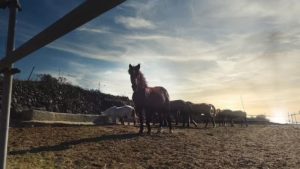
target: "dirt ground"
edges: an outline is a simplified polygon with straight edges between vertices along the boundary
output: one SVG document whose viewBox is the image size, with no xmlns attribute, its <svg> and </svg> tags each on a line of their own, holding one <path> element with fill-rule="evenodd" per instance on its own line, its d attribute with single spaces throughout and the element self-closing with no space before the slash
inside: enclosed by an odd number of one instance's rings
<svg viewBox="0 0 300 169">
<path fill-rule="evenodd" d="M 270 125 L 266 126 L 262 125 L 250 126 L 248 128 L 234 127 L 221 127 L 205 129 L 201 128 L 194 128 L 188 129 L 180 128 L 176 128 L 173 134 L 169 134 L 165 128 L 162 134 L 156 134 L 154 129 L 152 135 L 145 135 L 141 136 L 137 135 L 138 128 L 131 126 L 114 125 L 110 126 L 89 126 L 67 127 L 49 127 L 15 128 L 10 129 L 9 145 L 8 168 L 22 168 L 26 169 L 37 168 L 69 168 L 87 169 L 94 168 L 150 168 L 203 168 L 207 169 L 212 168 L 260 168 L 264 169 L 271 168 L 289 168 L 300 169 L 300 127 L 296 127 L 285 125 Z"/>
</svg>

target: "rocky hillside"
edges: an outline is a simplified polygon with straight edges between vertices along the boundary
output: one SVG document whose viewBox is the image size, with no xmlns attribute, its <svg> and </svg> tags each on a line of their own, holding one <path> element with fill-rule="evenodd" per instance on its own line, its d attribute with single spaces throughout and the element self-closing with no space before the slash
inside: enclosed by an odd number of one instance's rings
<svg viewBox="0 0 300 169">
<path fill-rule="evenodd" d="M 97 90 L 87 90 L 80 87 L 69 84 L 53 77 L 49 75 L 41 75 L 40 80 L 36 81 L 27 81 L 15 80 L 13 84 L 12 109 L 12 115 L 16 112 L 20 112 L 24 110 L 31 109 L 37 109 L 56 112 L 70 113 L 91 114 L 98 114 L 102 111 L 114 105 L 119 106 L 126 104 L 132 104 L 128 97 L 116 96 L 111 95 L 102 93 Z"/>
</svg>

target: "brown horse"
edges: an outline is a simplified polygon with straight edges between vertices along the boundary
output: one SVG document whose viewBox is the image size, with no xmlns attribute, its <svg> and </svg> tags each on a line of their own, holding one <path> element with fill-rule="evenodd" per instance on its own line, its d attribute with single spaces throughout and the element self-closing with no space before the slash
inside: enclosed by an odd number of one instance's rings
<svg viewBox="0 0 300 169">
<path fill-rule="evenodd" d="M 148 87 L 147 83 L 143 75 L 140 70 L 140 64 L 136 65 L 138 66 L 132 66 L 130 63 L 128 73 L 129 71 L 133 92 L 132 99 L 134 103 L 136 112 L 139 114 L 140 124 L 140 129 L 139 133 L 143 133 L 143 112 L 145 112 L 146 119 L 146 123 L 148 130 L 148 134 L 152 133 L 151 132 L 151 128 L 150 123 L 155 113 L 158 113 L 159 117 L 159 123 L 160 123 L 159 127 L 158 132 L 160 132 L 163 124 L 163 122 L 165 119 L 169 122 L 168 123 L 170 134 L 172 131 L 172 127 L 170 115 L 170 106 L 169 95 L 166 89 L 162 87 Z"/>
<path fill-rule="evenodd" d="M 216 110 L 214 106 L 215 105 L 203 103 L 199 104 L 194 104 L 189 102 L 189 104 L 191 104 L 193 112 L 193 115 L 195 119 L 198 115 L 198 118 L 203 119 L 206 124 L 205 123 L 205 128 L 207 128 L 209 121 L 212 122 L 214 128 L 215 126 L 216 128 L 215 122 Z"/>
<path fill-rule="evenodd" d="M 234 111 L 227 109 L 223 110 L 219 110 L 216 117 L 217 121 L 219 122 L 219 126 L 226 126 L 226 124 L 230 123 L 233 128 L 234 124 L 234 121 L 240 121 L 241 126 L 245 125 L 247 127 L 248 125 L 247 120 L 247 116 L 246 112 L 240 111 L 241 110 Z"/>
<path fill-rule="evenodd" d="M 193 120 L 192 115 L 192 108 L 190 104 L 189 103 L 182 100 L 172 100 L 174 101 L 170 101 L 170 112 L 173 117 L 174 117 L 176 125 L 178 125 L 178 123 L 181 119 L 182 125 L 184 127 L 185 127 L 185 123 L 187 123 L 187 127 L 190 127 L 190 122 L 192 122 L 197 128 L 197 123 Z"/>
</svg>

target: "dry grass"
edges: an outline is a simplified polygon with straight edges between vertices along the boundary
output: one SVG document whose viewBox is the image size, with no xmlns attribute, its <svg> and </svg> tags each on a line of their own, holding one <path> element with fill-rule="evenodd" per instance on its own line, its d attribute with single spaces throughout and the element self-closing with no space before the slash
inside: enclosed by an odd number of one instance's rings
<svg viewBox="0 0 300 169">
<path fill-rule="evenodd" d="M 285 125 L 261 126 L 251 126 L 247 128 L 234 127 L 230 128 L 190 129 L 176 129 L 173 134 L 164 133 L 140 136 L 136 134 L 138 129 L 132 126 L 126 126 L 116 125 L 114 126 L 56 127 L 16 128 L 10 128 L 8 168 L 99 168 L 215 168 L 293 168 L 297 169 L 300 168 L 300 148 L 299 144 L 300 136 L 300 129 Z"/>
</svg>

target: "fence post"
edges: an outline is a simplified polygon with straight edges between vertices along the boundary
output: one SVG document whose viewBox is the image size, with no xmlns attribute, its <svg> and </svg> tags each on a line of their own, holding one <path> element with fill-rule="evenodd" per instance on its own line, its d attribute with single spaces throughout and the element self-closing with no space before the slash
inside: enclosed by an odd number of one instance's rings
<svg viewBox="0 0 300 169">
<path fill-rule="evenodd" d="M 2 110 L 0 114 L 0 167 L 1 169 L 5 169 L 6 167 L 7 151 L 8 139 L 9 129 L 10 109 L 11 105 L 12 81 L 13 77 L 12 75 L 14 70 L 12 64 L 9 64 L 2 73 L 4 73 L 3 84 L 3 91 L 2 106 Z M 9 9 L 9 15 L 8 32 L 7 41 L 6 56 L 8 56 L 14 49 L 15 27 L 17 10 L 20 6 L 18 0 L 9 0 L 6 5 Z"/>
</svg>

